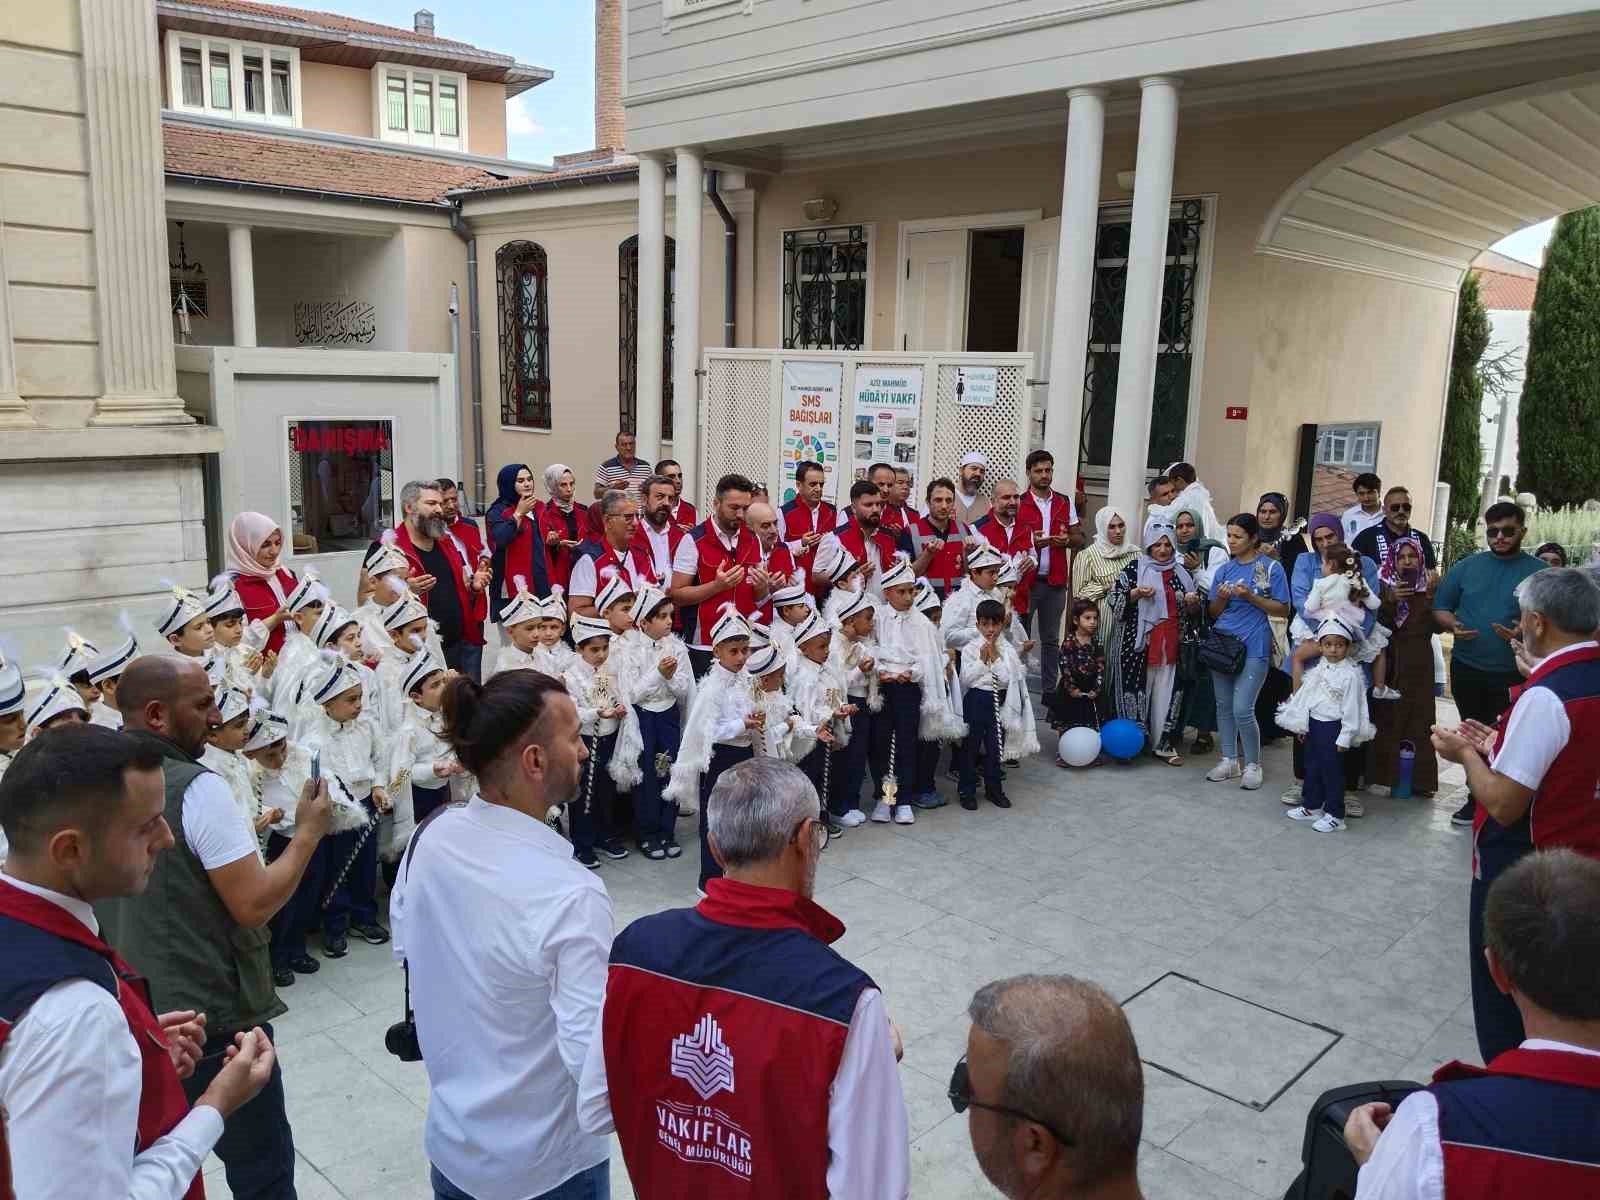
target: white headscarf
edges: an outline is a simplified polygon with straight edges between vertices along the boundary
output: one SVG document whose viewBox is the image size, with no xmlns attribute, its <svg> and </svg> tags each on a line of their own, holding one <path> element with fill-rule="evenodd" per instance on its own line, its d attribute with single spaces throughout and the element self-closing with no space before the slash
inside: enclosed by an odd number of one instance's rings
<svg viewBox="0 0 1600 1200">
<path fill-rule="evenodd" d="M 569 472 L 570 468 L 566 464 L 554 463 L 547 466 L 543 473 L 543 479 L 546 490 L 552 501 L 558 508 L 562 507 L 558 494 L 558 486 L 562 475 Z M 573 507 L 573 503 L 569 503 L 563 512 Z"/>
<path fill-rule="evenodd" d="M 1111 560 L 1120 559 L 1137 552 L 1138 548 L 1129 535 L 1131 531 L 1131 524 L 1124 513 L 1114 507 L 1107 505 L 1098 510 L 1095 516 L 1095 527 L 1094 546 L 1103 558 Z M 1124 539 L 1121 544 L 1113 544 L 1108 539 L 1107 533 L 1110 522 L 1114 519 L 1121 519 L 1125 525 Z"/>
<path fill-rule="evenodd" d="M 1143 650 L 1148 644 L 1150 631 L 1169 617 L 1169 589 L 1167 576 L 1176 571 L 1185 593 L 1194 591 L 1193 580 L 1186 568 L 1178 562 L 1176 552 L 1176 537 L 1172 526 L 1163 515 L 1152 514 L 1146 522 L 1141 543 L 1143 550 L 1138 560 L 1137 586 L 1153 588 L 1153 595 L 1139 599 L 1136 648 Z M 1148 549 L 1165 537 L 1174 549 L 1174 556 L 1165 563 L 1158 563 L 1148 555 Z"/>
</svg>

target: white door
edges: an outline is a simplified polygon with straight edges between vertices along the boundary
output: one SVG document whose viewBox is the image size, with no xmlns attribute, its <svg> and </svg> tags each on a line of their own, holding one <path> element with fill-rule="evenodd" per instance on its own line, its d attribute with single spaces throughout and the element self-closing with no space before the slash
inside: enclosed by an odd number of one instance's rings
<svg viewBox="0 0 1600 1200">
<path fill-rule="evenodd" d="M 1050 378 L 1050 355 L 1060 223 L 1060 217 L 1028 223 L 1024 228 L 1023 262 L 1018 337 L 1018 350 L 1034 355 L 1034 378 L 1044 382 Z M 1046 388 L 1041 385 L 1030 388 L 1034 443 L 1042 443 L 1043 419 Z"/>
<path fill-rule="evenodd" d="M 910 233 L 905 238 L 907 253 L 904 293 L 905 310 L 900 320 L 903 350 L 939 352 L 964 350 L 966 335 L 966 303 L 968 268 L 968 232 L 964 229 Z"/>
</svg>

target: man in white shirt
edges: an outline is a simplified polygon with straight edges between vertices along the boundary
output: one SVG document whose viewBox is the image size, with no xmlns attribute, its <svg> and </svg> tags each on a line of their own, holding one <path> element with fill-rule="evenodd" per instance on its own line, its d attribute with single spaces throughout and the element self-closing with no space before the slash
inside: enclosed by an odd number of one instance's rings
<svg viewBox="0 0 1600 1200">
<path fill-rule="evenodd" d="M 395 951 L 407 964 L 416 1030 L 431 1088 L 424 1137 L 436 1200 L 604 1200 L 608 1193 L 607 1142 L 578 1128 L 578 1079 L 598 1022 L 612 928 L 612 905 L 601 881 L 573 859 L 570 844 L 544 823 L 547 815 L 575 797 L 581 764 L 587 758 L 576 709 L 559 681 L 530 671 L 496 674 L 477 693 L 453 750 L 478 782 L 478 792 L 462 807 L 443 809 L 419 830 L 390 901 Z M 461 713 L 451 692 L 445 702 L 453 723 Z"/>
<path fill-rule="evenodd" d="M 1340 519 L 1345 545 L 1352 544 L 1357 535 L 1384 520 L 1385 512 L 1381 499 L 1382 485 L 1380 477 L 1374 473 L 1369 472 L 1358 475 L 1351 484 L 1357 502 L 1343 512 Z"/>
<path fill-rule="evenodd" d="M 20 752 L 0 788 L 0 816 L 12 848 L 0 882 L 0 1105 L 10 1149 L 10 1182 L 25 1200 L 151 1200 L 199 1195 L 198 1171 L 232 1113 L 262 1090 L 274 1073 L 275 1051 L 261 1028 L 242 1033 L 191 1109 L 182 1087 L 201 1057 L 207 1017 L 192 1010 L 153 1014 L 145 981 L 102 939 L 92 904 L 110 897 L 138 894 L 148 886 L 157 860 L 175 844 L 166 820 L 161 756 L 150 745 L 98 726 L 68 726 L 42 734 Z"/>
<path fill-rule="evenodd" d="M 1455 1200 L 1458 1196 L 1573 1197 L 1596 1194 L 1600 1155 L 1593 1132 L 1600 1120 L 1600 902 L 1600 862 L 1564 849 L 1532 853 L 1505 872 L 1491 887 L 1486 910 L 1486 960 L 1496 986 L 1509 995 L 1521 1013 L 1527 1035 L 1517 1048 L 1498 1055 L 1485 1069 L 1452 1062 L 1439 1070 L 1431 1087 L 1412 1093 L 1396 1107 L 1377 1102 L 1355 1108 L 1345 1126 L 1345 1139 L 1359 1165 L 1359 1200 Z"/>
<path fill-rule="evenodd" d="M 602 531 L 599 541 L 580 545 L 572 570 L 568 590 L 568 605 L 572 615 L 596 615 L 594 601 L 612 578 L 621 573 L 636 587 L 640 584 L 629 553 L 638 522 L 638 505 L 622 491 L 612 489 L 600 501 Z"/>
<path fill-rule="evenodd" d="M 732 766 L 718 778 L 706 806 L 709 845 L 726 874 L 707 881 L 705 899 L 694 909 L 669 910 L 634 922 L 617 937 L 612 953 L 599 1036 L 590 1043 L 579 1096 L 579 1123 L 596 1136 L 615 1130 L 636 1191 L 655 1200 L 687 1200 L 735 1194 L 722 1183 L 731 1174 L 748 1196 L 825 1196 L 845 1200 L 902 1200 L 909 1195 L 908 1121 L 897 1066 L 898 1040 L 874 981 L 827 946 L 844 934 L 844 925 L 813 901 L 816 866 L 827 837 L 815 788 L 797 767 L 761 755 Z"/>
</svg>

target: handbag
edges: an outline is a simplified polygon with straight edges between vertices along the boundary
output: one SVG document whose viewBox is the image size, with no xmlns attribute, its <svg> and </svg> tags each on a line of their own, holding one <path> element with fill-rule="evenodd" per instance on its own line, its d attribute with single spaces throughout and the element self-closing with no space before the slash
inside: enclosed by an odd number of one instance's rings
<svg viewBox="0 0 1600 1200">
<path fill-rule="evenodd" d="M 1243 669 L 1246 659 L 1246 647 L 1240 639 L 1230 634 L 1213 629 L 1200 644 L 1198 655 L 1199 661 L 1214 673 L 1230 676 L 1239 674 Z"/>
</svg>

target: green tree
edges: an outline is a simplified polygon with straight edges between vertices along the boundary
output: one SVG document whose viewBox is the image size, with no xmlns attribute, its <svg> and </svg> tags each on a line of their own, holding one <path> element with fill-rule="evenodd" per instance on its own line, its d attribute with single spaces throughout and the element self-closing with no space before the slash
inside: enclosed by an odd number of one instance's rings
<svg viewBox="0 0 1600 1200">
<path fill-rule="evenodd" d="M 1484 389 L 1478 366 L 1489 342 L 1489 319 L 1481 298 L 1477 275 L 1469 270 L 1460 287 L 1439 469 L 1441 481 L 1450 484 L 1449 520 L 1452 525 L 1471 525 L 1477 517 L 1483 467 L 1480 433 Z"/>
<path fill-rule="evenodd" d="M 1526 375 L 1518 413 L 1518 489 L 1537 494 L 1541 508 L 1577 504 L 1600 494 L 1600 207 L 1592 207 L 1560 217 L 1547 250 L 1530 319 Z"/>
</svg>

